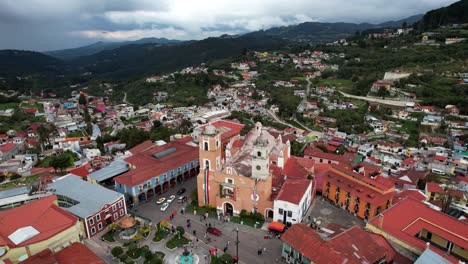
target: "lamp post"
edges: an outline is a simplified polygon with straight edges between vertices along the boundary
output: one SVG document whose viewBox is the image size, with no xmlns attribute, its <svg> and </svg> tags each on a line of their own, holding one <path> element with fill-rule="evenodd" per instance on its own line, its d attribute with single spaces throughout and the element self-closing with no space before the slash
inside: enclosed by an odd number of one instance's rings
<svg viewBox="0 0 468 264">
<path fill-rule="evenodd" d="M 239 230 L 240 229 L 236 228 L 237 237 L 236 238 L 236 262 L 239 263 L 239 253 L 238 255 L 239 247 Z"/>
</svg>

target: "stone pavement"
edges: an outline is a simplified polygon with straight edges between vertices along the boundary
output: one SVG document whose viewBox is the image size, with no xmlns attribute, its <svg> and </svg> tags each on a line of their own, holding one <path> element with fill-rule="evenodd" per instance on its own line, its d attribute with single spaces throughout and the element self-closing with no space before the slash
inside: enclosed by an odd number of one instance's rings
<svg viewBox="0 0 468 264">
<path fill-rule="evenodd" d="M 198 216 L 191 213 L 177 214 L 171 222 L 175 226 L 183 226 L 186 232 L 191 235 L 194 239 L 199 239 L 199 245 L 207 251 L 211 248 L 216 248 L 221 251 L 226 247 L 229 254 L 236 257 L 236 247 L 235 243 L 237 234 L 236 229 L 239 228 L 239 257 L 240 263 L 250 264 L 251 263 L 279 263 L 282 246 L 281 240 L 277 239 L 266 239 L 263 237 L 269 233 L 261 229 L 255 229 L 252 227 L 229 222 L 224 222 L 213 218 L 209 218 L 205 221 Z M 206 229 L 208 224 L 222 231 L 222 235 L 218 237 L 207 233 L 205 238 Z M 261 256 L 256 255 L 259 248 L 265 249 Z M 190 219 L 191 227 L 187 228 L 187 220 Z M 193 230 L 196 230 L 196 238 L 193 235 Z"/>
</svg>

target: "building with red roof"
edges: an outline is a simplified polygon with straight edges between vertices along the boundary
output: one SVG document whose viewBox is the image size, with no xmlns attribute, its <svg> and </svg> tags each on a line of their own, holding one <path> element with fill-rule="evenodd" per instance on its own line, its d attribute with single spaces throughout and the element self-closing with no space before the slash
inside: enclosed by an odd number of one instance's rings
<svg viewBox="0 0 468 264">
<path fill-rule="evenodd" d="M 467 197 L 463 191 L 459 190 L 454 187 L 450 186 L 451 187 L 444 186 L 444 187 L 434 182 L 427 182 L 425 188 L 425 196 L 427 201 L 438 206 L 442 205 L 442 200 L 450 196 L 451 202 L 459 205 L 466 208 L 467 201 Z"/>
<path fill-rule="evenodd" d="M 286 179 L 274 201 L 274 215 L 273 220 L 277 222 L 283 223 L 287 226 L 290 226 L 294 224 L 301 223 L 305 214 L 309 208 L 314 197 L 315 191 L 313 187 L 313 181 L 306 179 L 292 179 Z"/>
<path fill-rule="evenodd" d="M 468 255 L 468 228 L 467 223 L 458 220 L 438 211 L 434 210 L 424 203 L 409 197 L 396 204 L 392 207 L 376 216 L 367 223 L 366 228 L 375 233 L 380 234 L 387 238 L 391 242 L 397 244 L 413 255 L 413 261 L 429 246 L 431 250 L 453 263 L 466 262 Z"/>
<path fill-rule="evenodd" d="M 338 164 L 341 160 L 341 156 L 339 155 L 334 154 L 330 153 L 327 153 L 316 147 L 313 147 L 309 145 L 304 149 L 304 158 L 306 158 L 314 160 L 316 164 L 322 164 L 320 163 L 331 164 Z"/>
<path fill-rule="evenodd" d="M 10 261 L 17 262 L 23 260 L 48 248 L 55 252 L 61 250 L 63 245 L 65 245 L 77 242 L 84 236 L 82 223 L 73 215 L 57 206 L 57 198 L 54 194 L 15 208 L 0 212 L 0 253 L 4 252 L 0 257 L 1 260 L 9 259 Z"/>
<path fill-rule="evenodd" d="M 54 254 L 50 249 L 46 249 L 31 257 L 20 263 L 23 264 L 34 264 L 38 263 L 43 264 L 105 264 L 106 262 L 95 254 L 94 252 L 81 243 L 77 242 Z"/>
<path fill-rule="evenodd" d="M 322 195 L 339 206 L 344 208 L 350 212 L 363 219 L 369 219 L 387 209 L 391 206 L 393 197 L 395 193 L 395 189 L 392 183 L 381 179 L 377 176 L 369 175 L 362 175 L 340 165 L 331 165 L 331 169 L 327 171 L 323 178 Z"/>
<path fill-rule="evenodd" d="M 300 223 L 294 225 L 285 232 L 280 238 L 283 242 L 282 255 L 288 263 L 320 263 L 341 264 L 345 263 L 350 264 L 375 263 L 387 262 L 391 263 L 397 254 L 394 248 L 382 237 L 375 236 L 374 234 L 368 232 L 357 226 L 351 228 L 331 238 L 327 239 L 322 238 L 317 231 L 304 224 Z"/>
<path fill-rule="evenodd" d="M 124 194 L 135 203 L 143 200 L 147 200 L 158 193 L 166 192 L 170 186 L 175 186 L 177 182 L 182 182 L 184 178 L 196 176 L 199 171 L 199 152 L 198 148 L 193 146 L 184 138 L 161 145 L 156 145 L 150 141 L 146 141 L 135 147 L 129 150 L 133 155 L 123 160 L 128 163 L 130 170 L 114 178 L 117 192 Z"/>
</svg>

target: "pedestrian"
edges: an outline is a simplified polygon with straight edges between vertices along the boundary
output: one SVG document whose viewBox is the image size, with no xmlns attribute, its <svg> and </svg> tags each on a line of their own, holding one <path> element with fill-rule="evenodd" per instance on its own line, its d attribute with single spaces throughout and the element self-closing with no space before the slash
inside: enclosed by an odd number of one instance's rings
<svg viewBox="0 0 468 264">
<path fill-rule="evenodd" d="M 257 252 L 258 255 L 260 256 L 262 254 L 262 250 L 260 247 Z"/>
<path fill-rule="evenodd" d="M 230 243 L 229 239 L 227 242 L 227 245 L 231 244 Z"/>
<path fill-rule="evenodd" d="M 209 222 L 208 227 L 211 227 L 211 223 L 210 224 Z"/>
<path fill-rule="evenodd" d="M 227 249 L 227 247 L 224 247 L 223 252 L 226 253 Z"/>
<path fill-rule="evenodd" d="M 207 237 L 207 233 L 205 231 L 204 236 L 205 239 Z"/>
<path fill-rule="evenodd" d="M 193 235 L 196 236 L 196 230 L 193 230 Z"/>
<path fill-rule="evenodd" d="M 205 223 L 205 226 L 208 227 L 208 223 Z"/>
</svg>

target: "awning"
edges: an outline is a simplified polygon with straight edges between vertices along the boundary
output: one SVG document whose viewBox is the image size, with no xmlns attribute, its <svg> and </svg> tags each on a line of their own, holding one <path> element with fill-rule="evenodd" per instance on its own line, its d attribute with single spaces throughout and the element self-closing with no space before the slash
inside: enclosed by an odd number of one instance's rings
<svg viewBox="0 0 468 264">
<path fill-rule="evenodd" d="M 281 223 L 273 221 L 274 222 L 271 222 L 268 228 L 268 229 L 280 232 L 283 232 L 285 227 L 285 225 Z"/>
</svg>

